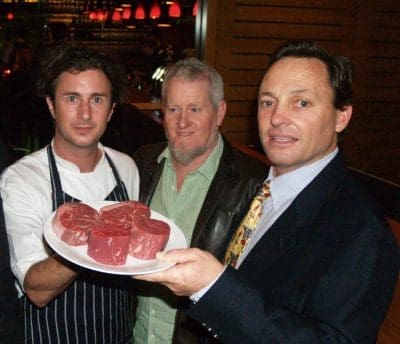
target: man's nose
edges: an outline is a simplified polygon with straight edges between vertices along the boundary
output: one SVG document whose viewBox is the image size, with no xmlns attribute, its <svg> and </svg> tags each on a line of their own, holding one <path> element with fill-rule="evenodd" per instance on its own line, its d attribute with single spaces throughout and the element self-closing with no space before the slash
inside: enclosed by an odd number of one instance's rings
<svg viewBox="0 0 400 344">
<path fill-rule="evenodd" d="M 289 112 L 287 108 L 283 105 L 279 105 L 279 103 L 274 110 L 271 116 L 271 122 L 273 126 L 278 126 L 284 124 L 288 124 L 289 122 Z"/>
<path fill-rule="evenodd" d="M 183 128 L 187 126 L 189 122 L 189 120 L 187 112 L 184 110 L 183 110 L 178 118 L 178 120 L 177 124 L 179 128 Z"/>
<path fill-rule="evenodd" d="M 91 115 L 91 109 L 90 102 L 88 101 L 82 101 L 79 106 L 79 111 L 78 115 L 82 120 L 86 121 L 90 119 Z"/>
</svg>

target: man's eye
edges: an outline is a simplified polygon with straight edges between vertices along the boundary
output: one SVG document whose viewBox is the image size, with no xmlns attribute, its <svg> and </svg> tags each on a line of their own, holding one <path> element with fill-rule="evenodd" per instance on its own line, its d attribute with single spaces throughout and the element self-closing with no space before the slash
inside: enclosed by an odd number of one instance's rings
<svg viewBox="0 0 400 344">
<path fill-rule="evenodd" d="M 200 110 L 200 108 L 196 107 L 192 107 L 191 110 L 193 112 L 199 112 Z"/>
<path fill-rule="evenodd" d="M 101 103 L 102 102 L 102 98 L 100 97 L 94 97 L 94 99 L 93 99 L 95 103 Z"/>
<path fill-rule="evenodd" d="M 260 106 L 263 107 L 272 107 L 273 105 L 273 101 L 269 100 L 264 100 L 260 101 Z"/>
<path fill-rule="evenodd" d="M 77 99 L 77 97 L 73 95 L 71 95 L 67 97 L 67 100 L 70 102 L 75 102 Z"/>
<path fill-rule="evenodd" d="M 308 106 L 309 105 L 308 101 L 302 100 L 299 101 L 299 106 L 304 108 Z"/>
</svg>

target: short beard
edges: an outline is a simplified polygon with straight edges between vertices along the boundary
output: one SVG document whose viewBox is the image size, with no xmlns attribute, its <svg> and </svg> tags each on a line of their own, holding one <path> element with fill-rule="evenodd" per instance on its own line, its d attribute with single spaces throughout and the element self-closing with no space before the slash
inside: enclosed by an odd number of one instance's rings
<svg viewBox="0 0 400 344">
<path fill-rule="evenodd" d="M 183 147 L 179 148 L 170 146 L 169 147 L 172 157 L 178 161 L 181 164 L 185 166 L 189 164 L 196 158 L 200 156 L 206 152 L 207 151 L 207 147 L 203 146 L 204 147 L 198 147 L 192 150 L 188 151 Z"/>
</svg>

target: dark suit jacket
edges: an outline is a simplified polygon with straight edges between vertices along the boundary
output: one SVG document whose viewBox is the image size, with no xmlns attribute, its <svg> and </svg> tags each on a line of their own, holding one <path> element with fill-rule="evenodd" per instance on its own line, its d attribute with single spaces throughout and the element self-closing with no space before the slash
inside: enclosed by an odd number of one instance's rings
<svg viewBox="0 0 400 344">
<path fill-rule="evenodd" d="M 300 194 L 251 251 L 237 271 L 229 267 L 210 290 L 190 309 L 189 314 L 205 326 L 212 333 L 226 343 L 373 343 L 390 302 L 399 272 L 399 248 L 380 210 L 368 194 L 361 189 L 350 176 L 339 154 Z"/>
<path fill-rule="evenodd" d="M 267 175 L 267 166 L 231 147 L 228 142 L 224 140 L 224 148 L 217 171 L 210 186 L 195 225 L 190 246 L 200 248 L 210 252 L 220 259 L 224 256 L 227 244 L 230 240 L 233 233 L 246 213 L 250 203 Z M 166 147 L 166 143 L 144 146 L 133 156 L 140 173 L 140 201 L 144 203 L 149 204 L 162 173 L 165 161 L 158 163 L 157 159 L 159 155 Z M 208 336 L 202 327 L 191 319 L 187 319 L 178 313 L 178 319 L 174 339 L 174 343 L 196 343 L 204 335 Z M 179 298 L 179 308 L 188 307 L 188 298 Z M 140 288 L 147 292 L 155 287 L 147 286 Z M 165 294 L 164 290 L 159 292 Z M 169 290 L 167 294 L 172 294 Z"/>
</svg>

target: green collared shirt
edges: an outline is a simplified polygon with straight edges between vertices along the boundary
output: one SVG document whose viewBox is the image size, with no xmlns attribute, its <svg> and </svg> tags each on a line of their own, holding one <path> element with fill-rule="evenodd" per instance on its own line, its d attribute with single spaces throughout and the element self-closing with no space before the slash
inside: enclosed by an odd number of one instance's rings
<svg viewBox="0 0 400 344">
<path fill-rule="evenodd" d="M 180 191 L 177 193 L 176 182 L 176 178 L 171 159 L 171 154 L 169 148 L 166 148 L 160 155 L 158 159 L 159 164 L 164 159 L 166 159 L 163 171 L 150 205 L 151 209 L 156 211 L 166 216 L 175 222 L 185 234 L 187 242 L 190 243 L 195 224 L 209 187 L 217 170 L 223 150 L 223 141 L 220 135 L 217 145 L 211 154 L 199 169 L 189 174 L 185 179 Z M 134 344 L 147 344 L 158 343 L 163 344 L 172 342 L 176 311 L 175 296 L 163 286 L 150 284 L 150 292 L 147 288 L 145 293 L 152 296 L 138 296 L 137 318 L 134 330 Z"/>
</svg>

